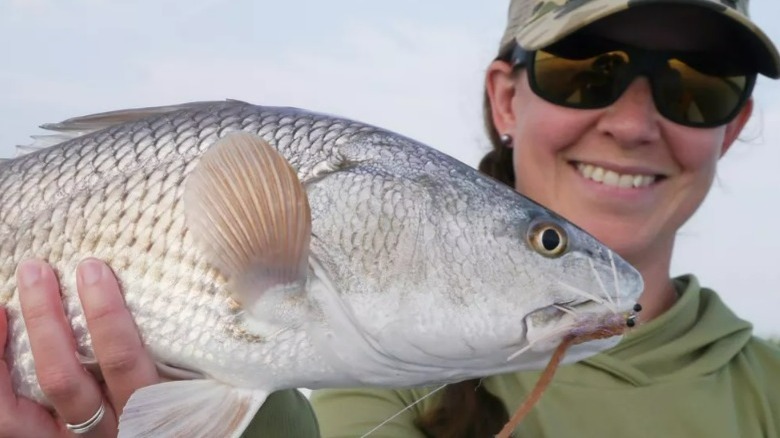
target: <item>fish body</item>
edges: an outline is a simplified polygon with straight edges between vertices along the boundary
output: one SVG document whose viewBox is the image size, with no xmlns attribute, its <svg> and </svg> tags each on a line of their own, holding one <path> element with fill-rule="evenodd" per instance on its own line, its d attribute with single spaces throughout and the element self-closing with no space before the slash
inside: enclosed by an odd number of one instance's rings
<svg viewBox="0 0 780 438">
<path fill-rule="evenodd" d="M 632 308 L 643 288 L 640 273 L 599 242 L 558 215 L 453 158 L 403 136 L 355 121 L 294 108 L 262 107 L 234 100 L 119 111 L 77 118 L 45 127 L 59 133 L 39 141 L 53 145 L 0 163 L 0 303 L 8 312 L 10 337 L 5 355 L 16 393 L 46 404 L 38 383 L 16 292 L 15 269 L 19 262 L 31 256 L 48 260 L 59 274 L 65 308 L 77 342 L 78 353 L 87 361 L 94 356 L 75 285 L 75 265 L 89 255 L 105 260 L 115 272 L 145 345 L 163 371 L 186 379 L 143 388 L 131 397 L 120 422 L 120 436 L 238 436 L 269 393 L 284 388 L 352 386 L 409 386 L 454 381 L 501 372 L 542 368 L 561 338 L 587 322 L 622 317 Z M 616 344 L 618 337 L 573 346 L 565 361 L 579 360 Z M 171 406 L 188 406 L 188 413 L 170 413 Z"/>
</svg>

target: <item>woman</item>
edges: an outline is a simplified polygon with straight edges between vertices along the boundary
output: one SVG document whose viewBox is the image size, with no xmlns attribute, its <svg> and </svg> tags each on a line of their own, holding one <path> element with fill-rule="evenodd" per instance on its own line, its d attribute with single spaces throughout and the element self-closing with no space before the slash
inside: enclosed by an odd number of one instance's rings
<svg viewBox="0 0 780 438">
<path fill-rule="evenodd" d="M 610 246 L 640 270 L 647 286 L 641 298 L 640 326 L 611 351 L 560 369 L 542 399 L 516 431 L 516 436 L 780 437 L 780 350 L 751 336 L 751 326 L 731 313 L 712 291 L 700 287 L 694 275 L 670 279 L 670 266 L 676 233 L 698 208 L 711 187 L 719 159 L 729 150 L 752 113 L 750 94 L 757 72 L 777 79 L 780 66 L 777 50 L 746 16 L 746 0 L 672 1 L 576 0 L 512 0 L 508 23 L 497 58 L 486 72 L 486 124 L 495 149 L 484 158 L 479 168 L 573 221 Z M 425 399 L 435 388 L 403 390 L 327 390 L 315 392 L 312 399 L 324 437 L 360 436 L 415 402 L 425 398 L 369 435 L 379 437 L 482 437 L 496 434 L 539 379 L 539 373 L 517 373 L 453 384 Z"/>
</svg>

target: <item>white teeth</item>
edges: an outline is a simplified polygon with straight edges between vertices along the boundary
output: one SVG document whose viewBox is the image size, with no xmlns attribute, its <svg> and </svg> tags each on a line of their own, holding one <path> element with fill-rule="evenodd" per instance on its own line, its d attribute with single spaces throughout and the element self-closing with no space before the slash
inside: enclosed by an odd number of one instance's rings
<svg viewBox="0 0 780 438">
<path fill-rule="evenodd" d="M 620 175 L 613 171 L 609 170 L 605 172 L 604 177 L 602 183 L 606 185 L 614 186 L 619 185 Z"/>
<path fill-rule="evenodd" d="M 618 174 L 617 172 L 589 164 L 578 163 L 576 167 L 584 177 L 609 186 L 624 188 L 636 188 L 648 186 L 655 182 L 656 177 L 652 175 L 642 175 Z"/>
<path fill-rule="evenodd" d="M 584 165 L 580 165 L 580 170 L 582 173 L 586 178 L 590 178 L 593 172 L 594 168 L 592 165 L 588 164 Z"/>
<path fill-rule="evenodd" d="M 633 187 L 633 183 L 635 176 L 629 175 L 621 175 L 618 182 L 618 186 L 622 188 L 628 188 Z"/>
<path fill-rule="evenodd" d="M 602 182 L 603 180 L 604 175 L 605 171 L 603 168 L 594 166 L 594 169 L 590 178 L 598 182 Z"/>
</svg>

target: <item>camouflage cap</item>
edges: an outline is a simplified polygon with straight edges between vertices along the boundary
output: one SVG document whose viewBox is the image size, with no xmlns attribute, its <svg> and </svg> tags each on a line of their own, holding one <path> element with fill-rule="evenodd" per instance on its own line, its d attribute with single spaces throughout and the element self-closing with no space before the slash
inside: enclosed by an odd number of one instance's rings
<svg viewBox="0 0 780 438">
<path fill-rule="evenodd" d="M 760 73 L 772 78 L 780 78 L 780 56 L 776 47 L 764 32 L 749 18 L 748 7 L 749 0 L 511 0 L 508 13 L 507 27 L 501 41 L 502 48 L 514 40 L 526 50 L 534 50 L 555 42 L 585 26 L 607 16 L 639 5 L 660 4 L 694 5 L 716 11 L 733 20 L 745 29 L 750 38 L 754 59 Z"/>
</svg>

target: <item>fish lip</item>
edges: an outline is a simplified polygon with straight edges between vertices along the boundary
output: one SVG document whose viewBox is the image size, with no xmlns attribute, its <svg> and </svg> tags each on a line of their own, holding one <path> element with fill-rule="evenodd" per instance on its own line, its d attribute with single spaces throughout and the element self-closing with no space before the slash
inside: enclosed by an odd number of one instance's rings
<svg viewBox="0 0 780 438">
<path fill-rule="evenodd" d="M 573 305 L 571 301 L 551 304 L 532 311 L 523 318 L 523 324 L 527 339 L 532 344 L 535 340 L 531 338 L 533 333 L 539 334 L 537 341 L 545 340 L 549 334 L 562 338 L 567 335 L 574 333 L 577 329 L 578 325 L 588 321 L 592 321 L 594 317 L 607 314 L 612 315 L 617 315 L 621 314 L 621 309 L 614 309 L 588 299 L 584 299 L 580 301 L 575 300 Z M 572 310 L 575 314 L 564 311 L 555 306 L 563 306 Z M 534 319 L 542 319 L 535 324 Z"/>
</svg>

